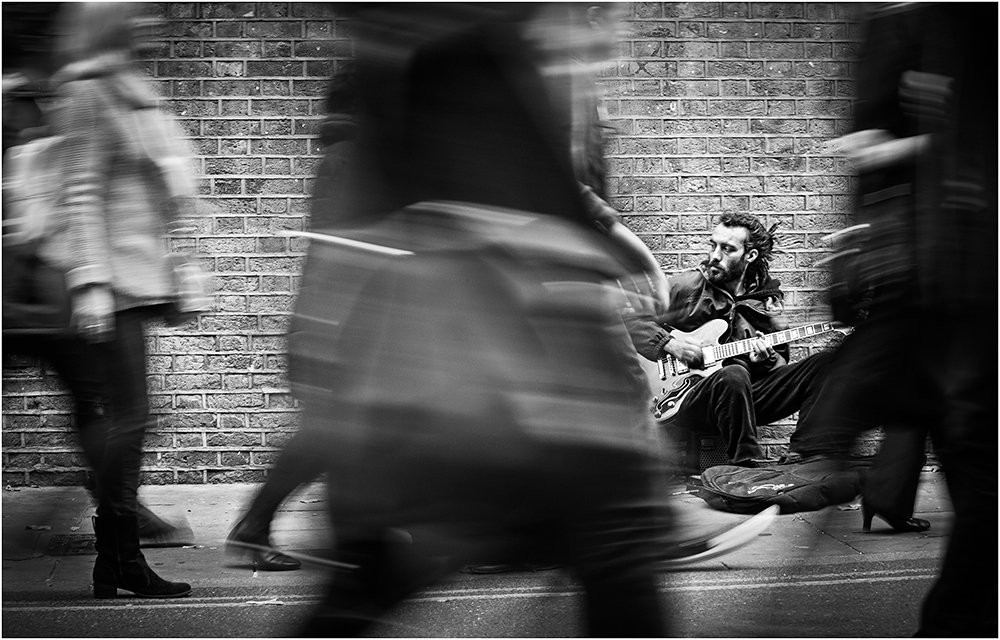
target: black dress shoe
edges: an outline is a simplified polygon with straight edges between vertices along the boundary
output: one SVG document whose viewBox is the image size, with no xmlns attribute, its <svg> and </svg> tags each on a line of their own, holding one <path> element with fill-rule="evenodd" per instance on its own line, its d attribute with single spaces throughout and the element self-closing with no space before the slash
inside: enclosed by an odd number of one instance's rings
<svg viewBox="0 0 1000 640">
<path fill-rule="evenodd" d="M 250 561 L 255 569 L 265 571 L 286 571 L 299 569 L 302 564 L 299 560 L 281 552 L 274 548 L 267 536 L 260 536 L 248 535 L 238 524 L 226 541 L 226 555 L 241 557 L 246 561 Z"/>
</svg>

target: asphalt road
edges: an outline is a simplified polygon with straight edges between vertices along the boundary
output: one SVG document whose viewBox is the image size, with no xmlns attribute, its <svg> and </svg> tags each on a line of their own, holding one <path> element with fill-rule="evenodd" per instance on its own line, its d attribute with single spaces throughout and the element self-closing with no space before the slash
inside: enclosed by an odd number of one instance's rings
<svg viewBox="0 0 1000 640">
<path fill-rule="evenodd" d="M 825 564 L 808 561 L 769 569 L 733 569 L 722 564 L 663 575 L 660 589 L 674 636 L 690 637 L 908 637 L 916 630 L 921 600 L 933 581 L 937 560 L 905 557 L 893 561 Z M 57 597 L 40 591 L 4 595 L 2 628 L 4 637 L 270 637 L 292 636 L 317 601 L 321 588 L 316 584 L 268 585 L 258 589 L 218 587 L 198 590 L 195 597 L 159 602 L 130 597 L 102 602 L 80 594 Z M 408 599 L 370 634 L 381 637 L 565 637 L 582 635 L 579 588 L 559 570 L 486 576 L 458 574 L 446 583 Z"/>
</svg>

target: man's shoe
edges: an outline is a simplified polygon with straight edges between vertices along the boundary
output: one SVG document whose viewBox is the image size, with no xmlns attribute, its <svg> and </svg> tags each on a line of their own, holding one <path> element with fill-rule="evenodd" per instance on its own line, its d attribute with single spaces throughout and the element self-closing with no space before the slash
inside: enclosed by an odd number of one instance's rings
<svg viewBox="0 0 1000 640">
<path fill-rule="evenodd" d="M 145 548 L 168 547 L 181 547 L 195 544 L 193 532 L 186 519 L 182 517 L 181 522 L 175 525 L 165 521 L 152 512 L 149 508 L 140 502 L 137 511 L 137 518 L 140 547 Z"/>
<path fill-rule="evenodd" d="M 245 561 L 249 560 L 255 569 L 266 571 L 286 571 L 299 569 L 302 564 L 299 560 L 281 552 L 274 548 L 266 534 L 262 536 L 250 533 L 242 521 L 236 525 L 226 540 L 226 555 L 241 557 Z"/>
<path fill-rule="evenodd" d="M 667 569 L 672 569 L 712 559 L 729 554 L 748 544 L 767 529 L 781 510 L 777 505 L 771 505 L 742 523 L 723 532 L 692 540 L 682 542 L 671 547 L 666 557 L 660 562 L 660 566 Z"/>
</svg>

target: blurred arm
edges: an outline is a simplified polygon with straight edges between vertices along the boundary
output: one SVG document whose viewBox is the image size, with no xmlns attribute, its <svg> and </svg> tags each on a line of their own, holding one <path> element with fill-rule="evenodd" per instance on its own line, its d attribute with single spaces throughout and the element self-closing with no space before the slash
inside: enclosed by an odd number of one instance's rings
<svg viewBox="0 0 1000 640">
<path fill-rule="evenodd" d="M 666 277 L 655 257 L 642 240 L 623 224 L 619 220 L 618 213 L 589 187 L 580 182 L 580 188 L 588 213 L 603 229 L 609 238 L 636 260 L 651 282 L 658 310 L 665 310 L 669 301 L 669 290 Z"/>
</svg>

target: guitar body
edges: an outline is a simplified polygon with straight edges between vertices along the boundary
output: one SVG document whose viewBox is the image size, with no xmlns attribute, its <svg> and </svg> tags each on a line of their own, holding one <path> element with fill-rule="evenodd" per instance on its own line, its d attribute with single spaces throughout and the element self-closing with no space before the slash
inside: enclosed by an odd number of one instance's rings
<svg viewBox="0 0 1000 640">
<path fill-rule="evenodd" d="M 658 364 L 642 358 L 642 362 L 654 394 L 653 411 L 654 419 L 660 424 L 666 423 L 674 417 L 693 386 L 700 380 L 721 370 L 722 362 L 716 362 L 703 369 L 690 369 L 678 362 L 673 362 L 679 370 L 673 371 L 667 365 L 664 370 L 665 378 L 661 374 Z M 706 345 L 719 345 L 719 338 L 728 330 L 728 323 L 723 319 L 710 320 L 691 332 L 672 331 L 674 335 L 689 336 L 702 342 Z"/>
</svg>

